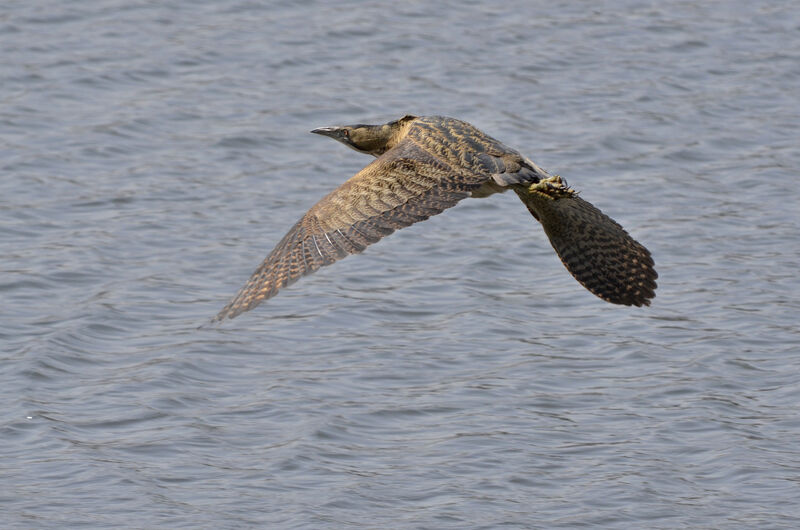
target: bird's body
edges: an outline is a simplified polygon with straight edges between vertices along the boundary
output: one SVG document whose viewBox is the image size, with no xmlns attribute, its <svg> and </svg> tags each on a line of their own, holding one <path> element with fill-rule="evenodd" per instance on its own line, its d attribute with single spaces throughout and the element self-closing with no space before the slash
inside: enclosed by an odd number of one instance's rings
<svg viewBox="0 0 800 530">
<path fill-rule="evenodd" d="M 628 305 L 648 305 L 654 294 L 656 274 L 649 251 L 629 236 L 622 227 L 580 197 L 558 177 L 553 177 L 517 152 L 465 122 L 451 118 L 406 116 L 383 125 L 357 125 L 317 129 L 311 132 L 330 136 L 361 152 L 377 156 L 375 160 L 313 206 L 274 248 L 233 300 L 215 317 L 216 321 L 231 318 L 254 307 L 301 277 L 350 254 L 357 253 L 390 233 L 439 213 L 467 197 L 484 197 L 511 189 L 516 192 L 533 216 L 540 221 L 562 261 L 575 278 L 596 295 L 610 302 Z"/>
</svg>

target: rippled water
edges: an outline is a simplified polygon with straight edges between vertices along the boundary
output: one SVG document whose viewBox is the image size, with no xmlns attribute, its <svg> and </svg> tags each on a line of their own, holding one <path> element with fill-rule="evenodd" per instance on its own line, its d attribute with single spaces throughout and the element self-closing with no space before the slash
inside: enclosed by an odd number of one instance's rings
<svg viewBox="0 0 800 530">
<path fill-rule="evenodd" d="M 625 2 L 383 3 L 341 2 L 94 2 L 6 2 L 0 14 L 0 268 L 1 517 L 4 528 L 126 527 L 273 528 L 796 528 L 800 521 L 800 287 L 796 278 L 800 264 L 800 11 L 795 2 Z M 407 113 L 452 115 L 470 121 L 568 180 L 652 250 L 660 273 L 658 296 L 647 310 L 610 306 L 583 290 L 562 268 L 536 223 L 512 195 L 470 201 L 301 281 L 261 307 L 219 327 L 196 330 L 226 303 L 272 246 L 308 207 L 370 160 L 307 130 L 342 123 L 387 121 Z"/>
</svg>

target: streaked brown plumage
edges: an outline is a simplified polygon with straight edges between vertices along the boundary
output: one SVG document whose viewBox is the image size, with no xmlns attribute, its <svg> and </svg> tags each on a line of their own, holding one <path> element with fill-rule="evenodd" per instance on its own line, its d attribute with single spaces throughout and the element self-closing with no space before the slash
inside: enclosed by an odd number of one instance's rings
<svg viewBox="0 0 800 530">
<path fill-rule="evenodd" d="M 316 129 L 312 132 L 332 137 L 361 152 L 375 155 L 377 159 L 315 204 L 280 241 L 230 303 L 215 317 L 215 321 L 231 318 L 258 305 L 301 277 L 350 254 L 359 253 L 366 247 L 397 230 L 440 213 L 466 197 L 482 197 L 513 189 L 534 217 L 540 221 L 564 265 L 581 284 L 600 298 L 612 303 L 637 306 L 648 305 L 655 294 L 657 274 L 649 251 L 629 236 L 623 228 L 592 205 L 581 198 L 557 176 L 553 177 L 525 157 L 465 122 L 445 117 L 418 117 L 410 115 L 383 125 L 357 125 Z"/>
</svg>

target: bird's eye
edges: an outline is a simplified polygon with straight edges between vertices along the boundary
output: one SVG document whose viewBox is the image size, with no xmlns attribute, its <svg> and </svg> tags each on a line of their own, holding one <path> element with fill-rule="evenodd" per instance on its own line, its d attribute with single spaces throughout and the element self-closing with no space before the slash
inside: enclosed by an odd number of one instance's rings
<svg viewBox="0 0 800 530">
<path fill-rule="evenodd" d="M 345 129 L 343 129 L 343 135 L 344 137 L 349 138 L 349 130 Z"/>
</svg>

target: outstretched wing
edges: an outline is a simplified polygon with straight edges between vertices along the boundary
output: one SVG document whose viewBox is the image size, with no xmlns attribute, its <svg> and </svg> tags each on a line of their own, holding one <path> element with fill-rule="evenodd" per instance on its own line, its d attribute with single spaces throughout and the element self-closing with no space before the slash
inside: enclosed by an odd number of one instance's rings
<svg viewBox="0 0 800 530">
<path fill-rule="evenodd" d="M 529 210 L 542 224 L 546 233 L 562 262 L 573 276 L 592 293 L 611 303 L 637 306 L 648 305 L 655 294 L 657 273 L 650 252 L 633 238 L 617 223 L 591 204 L 572 193 L 562 197 L 549 197 L 545 194 L 517 190 L 518 194 Z"/>
<path fill-rule="evenodd" d="M 364 248 L 397 230 L 435 215 L 454 205 L 487 180 L 488 176 L 470 172 L 457 173 L 450 167 L 410 142 L 403 142 L 374 161 L 311 208 L 284 237 L 256 270 L 245 285 L 213 320 L 220 321 L 251 309 L 302 277 L 351 254 L 360 253 Z"/>
</svg>

